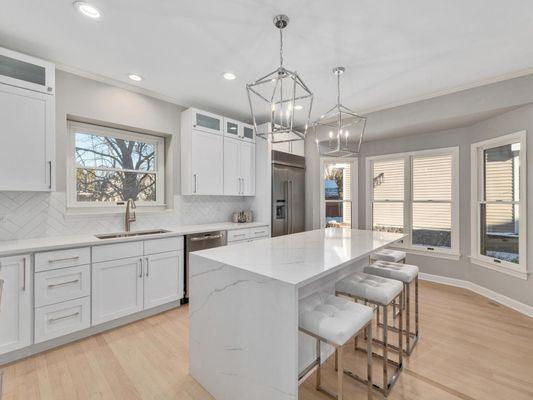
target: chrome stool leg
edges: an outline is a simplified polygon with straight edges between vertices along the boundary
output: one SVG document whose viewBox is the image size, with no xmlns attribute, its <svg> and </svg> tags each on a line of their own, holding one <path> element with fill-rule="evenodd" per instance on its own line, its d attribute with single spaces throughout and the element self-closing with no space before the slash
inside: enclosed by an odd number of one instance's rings
<svg viewBox="0 0 533 400">
<path fill-rule="evenodd" d="M 398 335 L 398 346 L 394 346 L 389 343 L 388 336 L 388 315 L 389 307 L 396 299 L 387 305 L 382 305 L 368 301 L 368 303 L 377 305 L 376 316 L 380 307 L 383 307 L 383 340 L 372 337 L 372 332 L 367 333 L 367 349 L 356 347 L 354 350 L 367 353 L 368 359 L 377 358 L 383 360 L 383 380 L 382 387 L 376 384 L 372 384 L 372 388 L 380 392 L 387 397 L 400 375 L 403 365 L 403 352 L 397 350 L 403 348 L 403 335 Z M 371 378 L 364 379 L 350 371 L 344 371 L 347 375 L 356 380 L 368 385 Z M 371 344 L 377 344 L 383 347 L 383 355 L 373 352 L 371 348 Z M 398 351 L 398 362 L 389 359 L 389 350 L 394 350 Z M 399 330 L 403 331 L 403 311 L 400 306 Z M 350 297 L 355 301 L 360 300 L 345 293 L 338 292 L 335 294 Z M 394 367 L 394 374 L 389 378 L 388 366 Z M 397 297 L 400 301 L 403 301 L 403 289 Z M 369 324 L 369 328 L 372 326 L 372 320 Z"/>
<path fill-rule="evenodd" d="M 388 326 L 388 329 L 397 333 L 402 331 L 406 338 L 406 345 L 404 349 L 405 355 L 410 356 L 419 339 L 419 281 L 418 275 L 414 280 L 415 292 L 415 299 L 414 303 L 415 313 L 415 329 L 413 333 L 411 330 L 411 303 L 410 299 L 411 295 L 411 284 L 414 282 L 408 283 L 404 283 L 405 315 L 405 331 L 394 326 Z M 378 328 L 384 329 L 384 323 L 378 322 Z"/>
</svg>

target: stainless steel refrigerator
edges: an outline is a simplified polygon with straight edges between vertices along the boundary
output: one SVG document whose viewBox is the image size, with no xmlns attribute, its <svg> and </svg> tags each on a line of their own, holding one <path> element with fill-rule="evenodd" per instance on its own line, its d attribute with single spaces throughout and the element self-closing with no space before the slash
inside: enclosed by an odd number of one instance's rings
<svg viewBox="0 0 533 400">
<path fill-rule="evenodd" d="M 297 155 L 276 151 L 272 151 L 272 224 L 272 237 L 301 232 L 305 231 L 305 158 Z"/>
</svg>

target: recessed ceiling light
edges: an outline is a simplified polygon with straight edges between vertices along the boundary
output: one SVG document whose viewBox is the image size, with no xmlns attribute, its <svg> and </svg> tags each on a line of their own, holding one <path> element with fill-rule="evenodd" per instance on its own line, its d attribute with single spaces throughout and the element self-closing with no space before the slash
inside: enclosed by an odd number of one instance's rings
<svg viewBox="0 0 533 400">
<path fill-rule="evenodd" d="M 143 80 L 143 77 L 138 74 L 134 73 L 128 75 L 129 79 L 134 81 L 139 82 Z"/>
<path fill-rule="evenodd" d="M 78 10 L 80 12 L 84 15 L 90 18 L 94 19 L 98 19 L 100 18 L 102 14 L 100 10 L 94 6 L 86 2 L 82 1 L 77 1 L 73 3 L 74 5 Z"/>
<path fill-rule="evenodd" d="M 303 106 L 301 105 L 295 105 L 294 108 L 296 110 L 302 110 L 303 108 Z"/>
<path fill-rule="evenodd" d="M 225 72 L 223 75 L 223 77 L 227 80 L 232 80 L 236 79 L 236 75 L 234 73 L 230 72 Z"/>
</svg>

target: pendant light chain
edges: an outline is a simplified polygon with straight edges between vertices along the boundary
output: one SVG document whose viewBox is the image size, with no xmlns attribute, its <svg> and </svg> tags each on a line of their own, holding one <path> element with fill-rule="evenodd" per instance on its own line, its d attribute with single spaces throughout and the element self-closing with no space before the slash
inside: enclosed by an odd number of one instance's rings
<svg viewBox="0 0 533 400">
<path fill-rule="evenodd" d="M 279 30 L 280 34 L 280 66 L 283 67 L 283 29 L 280 28 Z"/>
</svg>

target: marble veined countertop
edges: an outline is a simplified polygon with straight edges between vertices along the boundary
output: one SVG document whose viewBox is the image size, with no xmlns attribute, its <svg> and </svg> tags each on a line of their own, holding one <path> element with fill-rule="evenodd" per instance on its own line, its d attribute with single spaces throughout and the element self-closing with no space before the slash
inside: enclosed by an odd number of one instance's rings
<svg viewBox="0 0 533 400">
<path fill-rule="evenodd" d="M 368 256 L 376 250 L 390 245 L 404 238 L 404 234 L 391 233 L 362 230 L 354 230 L 342 228 L 328 228 L 255 241 L 246 243 L 194 252 L 194 254 L 221 263 L 300 287 L 345 266 L 354 261 Z"/>
<path fill-rule="evenodd" d="M 93 234 L 86 234 L 63 236 L 55 236 L 4 241 L 0 241 L 0 256 L 8 256 L 17 254 L 37 252 L 84 246 L 89 246 L 102 245 L 121 242 L 145 240 L 191 234 L 211 231 L 224 230 L 231 230 L 251 228 L 270 225 L 267 223 L 258 222 L 246 223 L 237 223 L 228 222 L 222 223 L 188 225 L 176 227 L 160 227 L 169 231 L 168 233 L 146 235 L 108 239 L 99 239 L 94 235 L 112 233 L 114 232 L 100 232 Z M 132 233 L 136 230 L 132 228 Z M 153 229 L 160 229 L 158 227 Z"/>
</svg>

